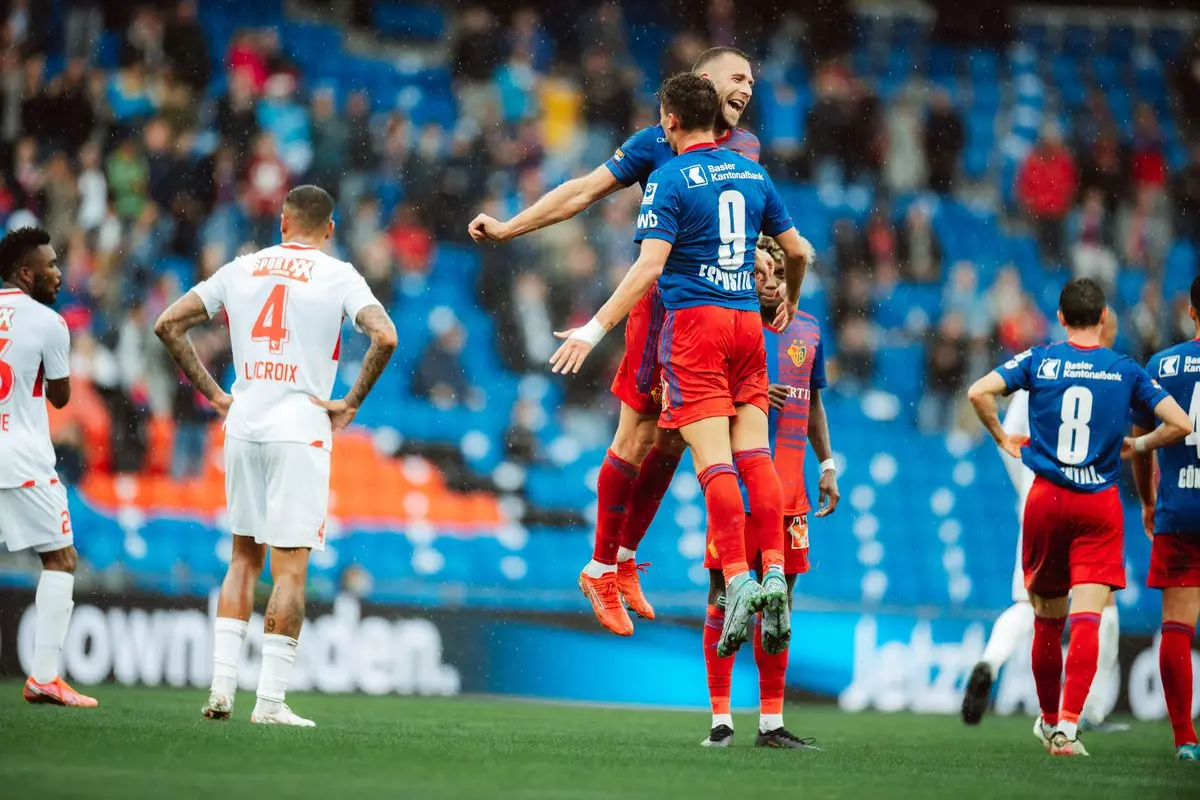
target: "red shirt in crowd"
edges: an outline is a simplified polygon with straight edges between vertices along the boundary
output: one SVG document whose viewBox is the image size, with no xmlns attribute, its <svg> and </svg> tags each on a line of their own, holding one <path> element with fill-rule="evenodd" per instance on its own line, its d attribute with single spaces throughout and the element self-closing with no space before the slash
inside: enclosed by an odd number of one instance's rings
<svg viewBox="0 0 1200 800">
<path fill-rule="evenodd" d="M 1022 166 L 1018 175 L 1016 190 L 1021 203 L 1029 212 L 1038 216 L 1064 217 L 1071 208 L 1078 183 L 1078 176 L 1072 155 L 1065 149 L 1061 147 L 1040 147 L 1032 152 Z"/>
</svg>

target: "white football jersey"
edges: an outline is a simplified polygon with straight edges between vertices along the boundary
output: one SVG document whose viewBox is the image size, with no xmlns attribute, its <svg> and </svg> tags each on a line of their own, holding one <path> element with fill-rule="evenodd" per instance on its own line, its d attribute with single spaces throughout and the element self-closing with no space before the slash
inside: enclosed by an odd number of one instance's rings
<svg viewBox="0 0 1200 800">
<path fill-rule="evenodd" d="M 44 388 L 44 380 L 57 380 L 69 377 L 69 333 L 65 322 L 59 314 L 18 289 L 2 289 L 0 293 L 0 489 L 36 485 L 47 485 L 56 478 L 56 458 L 50 435 Z"/>
<path fill-rule="evenodd" d="M 1029 391 L 1019 390 L 1011 395 L 1010 402 L 1001 426 L 1007 434 L 1026 437 L 1030 436 L 1029 411 Z M 1034 473 L 1020 460 L 1001 453 L 1002 460 L 1018 493 L 1020 513 L 1023 513 L 1024 503 L 1034 480 Z"/>
<path fill-rule="evenodd" d="M 330 399 L 337 371 L 343 318 L 355 320 L 362 308 L 380 304 L 354 267 L 306 244 L 284 243 L 234 260 L 194 288 L 211 317 L 224 308 L 228 316 L 236 378 L 231 393 L 234 399 L 224 427 L 228 436 L 255 442 L 299 442 L 331 449 L 332 431 L 328 413 L 309 398 Z"/>
</svg>

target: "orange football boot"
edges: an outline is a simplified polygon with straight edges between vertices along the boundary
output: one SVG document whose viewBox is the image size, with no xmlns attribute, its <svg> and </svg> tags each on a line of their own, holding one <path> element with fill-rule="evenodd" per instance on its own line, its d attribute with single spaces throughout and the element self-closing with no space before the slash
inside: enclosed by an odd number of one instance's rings
<svg viewBox="0 0 1200 800">
<path fill-rule="evenodd" d="M 59 676 L 47 683 L 39 683 L 29 676 L 24 686 L 23 695 L 27 702 L 34 704 L 48 704 L 61 706 L 85 708 L 93 708 L 98 706 L 98 700 L 77 692 Z"/>
<path fill-rule="evenodd" d="M 579 577 L 579 586 L 584 595 L 589 599 L 596 617 L 602 625 L 617 635 L 628 636 L 633 633 L 633 625 L 621 601 L 616 573 L 607 573 L 599 578 L 593 578 L 582 572 Z"/>
<path fill-rule="evenodd" d="M 655 619 L 655 613 L 653 608 L 646 598 L 640 585 L 639 572 L 644 572 L 650 563 L 637 564 L 631 559 L 617 563 L 617 579 L 618 591 L 631 611 L 643 619 L 651 620 Z"/>
</svg>

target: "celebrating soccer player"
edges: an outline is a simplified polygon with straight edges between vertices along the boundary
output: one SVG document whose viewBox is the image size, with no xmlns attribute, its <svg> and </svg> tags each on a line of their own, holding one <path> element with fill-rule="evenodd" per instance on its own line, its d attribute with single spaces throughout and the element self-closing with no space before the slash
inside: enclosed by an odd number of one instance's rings
<svg viewBox="0 0 1200 800">
<path fill-rule="evenodd" d="M 1195 338 L 1152 356 L 1147 370 L 1180 405 L 1189 408 L 1190 433 L 1182 442 L 1161 449 L 1156 470 L 1154 453 L 1138 451 L 1132 461 L 1135 481 L 1142 505 L 1142 517 L 1146 535 L 1152 539 L 1152 553 L 1147 585 L 1162 590 L 1162 624 L 1159 654 L 1162 685 L 1178 760 L 1200 761 L 1200 749 L 1192 717 L 1192 696 L 1193 680 L 1191 647 L 1200 610 L 1200 276 L 1191 285 L 1189 314 L 1195 325 Z M 1139 439 L 1149 434 L 1155 422 L 1145 415 L 1135 420 L 1134 435 Z"/>
<path fill-rule="evenodd" d="M 669 77 L 660 91 L 661 121 L 665 137 L 679 156 L 651 174 L 644 193 L 635 238 L 641 244 L 640 256 L 607 302 L 585 326 L 555 335 L 567 339 L 551 358 L 555 372 L 575 372 L 605 333 L 621 321 L 657 280 L 665 311 L 658 354 L 663 369 L 661 426 L 679 430 L 691 450 L 706 499 L 709 533 L 726 581 L 727 609 L 717 652 L 729 656 L 747 639 L 752 614 L 764 609 L 761 633 L 765 651 L 776 654 L 786 647 L 791 631 L 783 569 L 782 488 L 769 453 L 766 355 L 754 278 L 754 244 L 761 232 L 774 236 L 784 251 L 787 291 L 773 326 L 784 330 L 794 317 L 809 250 L 796 231 L 771 180 L 754 161 L 716 146 L 711 129 L 720 102 L 712 83 L 690 72 Z M 746 552 L 746 521 L 738 485 L 739 475 L 748 489 L 753 540 L 761 544 L 765 576 L 762 586 L 751 577 Z"/>
<path fill-rule="evenodd" d="M 656 428 L 661 409 L 658 346 L 666 310 L 654 285 L 631 310 L 625 332 L 625 354 L 611 388 L 622 403 L 617 430 L 601 468 L 597 485 L 598 511 L 593 557 L 580 574 L 579 583 L 600 623 L 615 633 L 628 636 L 634 628 L 621 599 L 640 617 L 654 619 L 654 613 L 641 588 L 635 554 L 675 474 L 685 443 L 674 430 Z M 618 189 L 638 183 L 645 187 L 651 172 L 676 156 L 661 125 L 635 132 L 608 161 L 587 175 L 560 185 L 506 223 L 480 213 L 468 226 L 474 241 L 505 241 L 573 217 Z M 755 135 L 737 126 L 752 96 L 754 81 L 748 55 L 732 47 L 715 47 L 703 53 L 693 66 L 693 73 L 711 80 L 719 96 L 720 111 L 715 120 L 713 133 L 717 144 L 757 162 L 760 146 Z"/>
<path fill-rule="evenodd" d="M 34 549 L 43 564 L 35 595 L 36 619 L 32 671 L 22 690 L 27 702 L 89 708 L 98 706 L 97 700 L 74 691 L 58 673 L 58 662 L 74 606 L 72 598 L 78 555 L 75 549 L 66 492 L 55 471 L 56 457 L 50 436 L 46 400 L 60 410 L 70 401 L 69 334 L 64 318 L 51 309 L 62 280 L 50 235 L 40 228 L 26 227 L 12 230 L 0 240 L 0 470 L 0 539 L 10 551 Z"/>
<path fill-rule="evenodd" d="M 304 617 L 307 564 L 311 549 L 324 550 L 333 434 L 349 424 L 388 363 L 397 343 L 396 328 L 359 273 L 349 264 L 330 257 L 320 249 L 333 233 L 333 199 L 319 186 L 300 186 L 287 193 L 281 216 L 282 243 L 232 261 L 179 299 L 160 316 L 155 329 L 184 374 L 226 420 L 225 461 L 226 493 L 234 542 L 232 559 L 219 594 L 214 639 L 214 672 L 210 696 L 201 713 L 209 719 L 227 719 L 232 712 L 240 653 L 253 607 L 254 587 L 262 571 L 268 545 L 274 587 L 266 609 L 261 673 L 251 723 L 312 727 L 314 723 L 293 713 L 284 701 Z M 227 311 L 237 378 L 230 394 L 225 393 L 200 361 L 186 331 L 223 309 Z M 343 319 L 349 319 L 372 339 L 355 382 L 345 399 L 330 400 L 337 369 Z"/>
<path fill-rule="evenodd" d="M 1125 587 L 1123 514 L 1117 484 L 1120 457 L 1133 451 L 1143 452 L 1174 444 L 1192 432 L 1187 414 L 1137 363 L 1100 345 L 1107 309 L 1102 288 L 1092 279 L 1083 278 L 1070 281 L 1061 292 L 1058 317 L 1068 334 L 1068 341 L 1033 348 L 1016 356 L 975 383 L 968 392 L 975 411 L 995 440 L 1011 457 L 1022 458 L 1035 474 L 1024 513 L 1023 560 L 1026 586 L 1035 615 L 1032 663 L 1041 712 L 1033 730 L 1052 755 L 1083 756 L 1088 754 L 1078 736 L 1078 722 L 1097 668 L 1099 619 L 1112 591 Z M 1024 438 L 1006 433 L 998 417 L 994 397 L 1020 389 L 1029 391 L 1030 445 L 1023 450 Z M 1136 440 L 1123 438 L 1130 408 L 1138 414 L 1155 415 L 1166 423 L 1154 432 Z M 1061 641 L 1070 610 L 1070 629 L 1064 685 Z"/>
<path fill-rule="evenodd" d="M 782 335 L 764 327 L 768 368 L 772 452 L 784 491 L 783 516 L 778 524 L 786 530 L 784 540 L 784 572 L 790 599 L 797 575 L 809 571 L 808 512 L 812 509 L 803 478 L 804 457 L 810 439 L 820 463 L 819 500 L 822 506 L 814 515 L 821 518 L 835 511 L 839 498 L 827 420 L 820 392 L 826 385 L 823 351 L 818 322 L 801 311 Z M 730 707 L 730 690 L 734 658 L 720 658 L 715 650 L 725 614 L 724 576 L 712 550 L 708 548 L 704 565 L 711 571 L 707 614 L 703 631 L 704 654 L 712 714 L 710 735 L 700 743 L 707 747 L 729 747 L 732 743 L 734 730 Z M 776 654 L 767 654 L 756 636 L 753 655 L 759 672 L 760 716 L 756 746 L 814 750 L 812 740 L 799 738 L 785 728 L 782 715 L 789 650 Z M 756 254 L 764 263 L 758 288 L 764 326 L 769 325 L 776 317 L 785 280 L 782 249 L 769 237 L 761 236 Z M 761 545 L 747 540 L 747 554 L 761 577 Z"/>
</svg>

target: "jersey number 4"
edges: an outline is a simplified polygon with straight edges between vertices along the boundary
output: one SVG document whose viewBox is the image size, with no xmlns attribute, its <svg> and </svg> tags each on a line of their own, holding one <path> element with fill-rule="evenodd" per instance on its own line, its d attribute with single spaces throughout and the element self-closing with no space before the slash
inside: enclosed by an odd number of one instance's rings
<svg viewBox="0 0 1200 800">
<path fill-rule="evenodd" d="M 1189 415 L 1192 426 L 1192 433 L 1187 436 L 1184 440 L 1185 445 L 1195 447 L 1197 459 L 1200 459 L 1200 382 L 1196 382 L 1194 386 L 1189 408 Z"/>
<path fill-rule="evenodd" d="M 9 399 L 15 387 L 15 371 L 11 365 L 3 361 L 3 357 L 5 353 L 11 345 L 11 341 L 6 339 L 0 339 L 0 404 L 6 403 Z"/>
<path fill-rule="evenodd" d="M 290 333 L 286 326 L 287 286 L 282 283 L 273 287 L 251 330 L 251 340 L 255 342 L 268 341 L 270 353 L 277 355 L 282 353 L 283 345 L 290 340 Z"/>
<path fill-rule="evenodd" d="M 1061 423 L 1058 434 L 1057 449 L 1057 458 L 1060 463 L 1066 465 L 1078 465 L 1086 459 L 1090 442 L 1090 424 L 1093 407 L 1093 396 L 1091 391 L 1085 387 L 1073 386 L 1064 391 L 1061 412 Z"/>
</svg>

